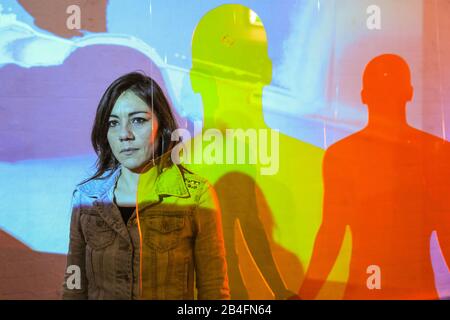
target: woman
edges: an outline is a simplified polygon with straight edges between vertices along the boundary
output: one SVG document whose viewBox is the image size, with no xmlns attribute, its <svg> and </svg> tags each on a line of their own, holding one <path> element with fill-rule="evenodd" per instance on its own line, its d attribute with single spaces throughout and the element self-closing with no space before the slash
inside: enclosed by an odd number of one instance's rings
<svg viewBox="0 0 450 320">
<path fill-rule="evenodd" d="M 220 214 L 213 189 L 204 179 L 173 163 L 169 155 L 175 144 L 171 139 L 171 132 L 176 129 L 176 123 L 167 101 L 161 89 L 155 81 L 139 73 L 129 73 L 114 81 L 105 92 L 98 106 L 91 137 L 93 146 L 98 156 L 97 171 L 93 176 L 77 186 L 73 193 L 69 251 L 67 258 L 67 270 L 63 287 L 63 299 L 194 299 L 194 270 L 199 299 L 229 299 L 229 293 Z"/>
</svg>

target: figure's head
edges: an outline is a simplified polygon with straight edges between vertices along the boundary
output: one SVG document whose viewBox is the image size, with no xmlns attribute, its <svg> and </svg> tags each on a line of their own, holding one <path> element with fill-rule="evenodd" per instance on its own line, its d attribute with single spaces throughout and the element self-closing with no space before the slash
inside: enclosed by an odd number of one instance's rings
<svg viewBox="0 0 450 320">
<path fill-rule="evenodd" d="M 209 109 L 218 107 L 217 101 L 236 100 L 236 91 L 257 92 L 261 95 L 263 87 L 271 82 L 272 66 L 268 53 L 267 39 L 265 30 L 260 19 L 255 12 L 245 6 L 234 4 L 228 4 L 217 7 L 205 14 L 197 25 L 193 35 L 192 44 L 192 68 L 190 74 L 192 88 L 196 92 L 201 94 L 204 102 L 205 114 L 213 114 L 218 111 Z M 242 108 L 242 101 L 236 101 Z M 235 86 L 236 90 L 230 89 Z M 229 109 L 227 114 L 231 114 Z M 230 108 L 230 104 L 226 107 Z"/>
<path fill-rule="evenodd" d="M 393 105 L 403 106 L 408 102 L 412 100 L 413 92 L 413 88 L 411 85 L 411 77 L 409 67 L 405 60 L 400 56 L 392 54 L 384 54 L 375 58 L 368 63 L 365 69 L 363 77 L 363 88 L 361 94 L 362 102 L 370 107 L 382 108 L 383 106 L 390 107 Z"/>
<path fill-rule="evenodd" d="M 113 82 L 104 93 L 98 106 L 91 136 L 92 144 L 98 156 L 97 164 L 99 171 L 114 168 L 119 164 L 134 172 L 139 173 L 149 162 L 161 160 L 161 156 L 171 150 L 175 144 L 171 139 L 171 132 L 177 128 L 175 119 L 171 110 L 170 105 L 159 85 L 152 79 L 140 73 L 134 72 L 122 76 Z"/>
</svg>

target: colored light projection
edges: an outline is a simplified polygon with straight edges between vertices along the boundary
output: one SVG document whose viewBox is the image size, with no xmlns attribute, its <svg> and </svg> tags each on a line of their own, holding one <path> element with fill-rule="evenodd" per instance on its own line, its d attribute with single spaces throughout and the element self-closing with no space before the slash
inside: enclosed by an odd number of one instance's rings
<svg viewBox="0 0 450 320">
<path fill-rule="evenodd" d="M 92 173 L 95 160 L 89 137 L 98 101 L 109 83 L 124 73 L 140 69 L 156 79 L 170 99 L 182 127 L 189 132 L 192 139 L 185 142 L 194 158 L 230 153 L 226 142 L 234 141 L 233 151 L 245 150 L 247 155 L 258 154 L 266 134 L 265 157 L 240 165 L 235 152 L 228 163 L 193 162 L 185 166 L 208 178 L 216 189 L 221 207 L 232 298 L 253 299 L 284 299 L 299 292 L 301 297 L 330 299 L 353 298 L 448 298 L 450 293 L 449 254 L 448 154 L 450 87 L 449 41 L 444 41 L 450 7 L 448 1 L 328 0 L 266 1 L 239 1 L 240 5 L 227 5 L 221 0 L 207 2 L 163 0 L 125 2 L 119 0 L 99 1 L 95 6 L 79 1 L 58 1 L 58 5 L 37 5 L 32 1 L 1 1 L 0 7 L 0 113 L 5 122 L 0 129 L 0 199 L 0 250 L 7 253 L 11 241 L 20 242 L 21 252 L 39 253 L 39 264 L 28 264 L 33 272 L 17 274 L 1 270 L 0 279 L 22 279 L 21 289 L 1 288 L 1 299 L 35 290 L 31 298 L 46 296 L 26 285 L 29 278 L 47 277 L 41 266 L 68 249 L 71 195 L 75 185 Z M 74 3 L 81 8 L 81 29 L 68 29 L 66 8 Z M 225 135 L 227 129 L 255 130 L 255 143 Z M 381 27 L 368 28 L 376 8 L 380 9 Z M 369 72 L 363 88 L 372 87 L 361 101 L 363 71 Z M 261 173 L 270 163 L 278 165 L 275 174 Z M 9 259 L 8 271 L 24 261 Z M 54 273 L 51 281 L 59 291 L 60 280 Z M 411 81 L 411 97 L 405 93 Z M 371 60 L 374 72 L 365 67 Z M 391 85 L 385 87 L 385 72 Z M 395 56 L 378 56 L 392 52 Z M 216 136 L 224 139 L 218 145 Z"/>
<path fill-rule="evenodd" d="M 333 265 L 348 226 L 352 236 L 352 244 L 349 276 L 344 297 L 350 299 L 437 299 L 438 295 L 435 287 L 430 256 L 430 237 L 433 231 L 437 232 L 445 257 L 450 261 L 448 238 L 449 219 L 447 213 L 450 206 L 445 196 L 449 191 L 449 176 L 450 144 L 444 140 L 407 125 L 405 107 L 413 95 L 408 64 L 397 55 L 386 54 L 375 58 L 367 66 L 364 74 L 362 100 L 369 108 L 369 124 L 362 130 L 336 143 L 326 150 L 323 166 L 325 192 L 322 224 L 316 238 L 313 254 L 307 276 L 300 293 L 301 297 L 315 296 Z M 367 276 L 373 272 L 383 275 L 378 281 Z"/>
<path fill-rule="evenodd" d="M 215 186 L 221 207 L 231 293 L 232 298 L 247 299 L 251 290 L 246 289 L 243 273 L 250 273 L 240 262 L 246 252 L 250 253 L 249 259 L 253 259 L 261 273 L 262 278 L 277 298 L 286 298 L 289 294 L 280 274 L 292 276 L 289 289 L 298 286 L 303 263 L 297 258 L 305 255 L 314 240 L 306 236 L 300 242 L 288 235 L 301 234 L 313 234 L 320 220 L 322 195 L 321 178 L 321 166 L 323 149 L 282 134 L 275 139 L 272 131 L 279 128 L 269 128 L 264 121 L 262 97 L 263 88 L 271 82 L 272 64 L 268 55 L 266 33 L 262 24 L 256 25 L 251 22 L 251 10 L 239 5 L 224 5 L 207 13 L 196 26 L 192 42 L 192 66 L 190 77 L 193 90 L 202 96 L 204 111 L 203 130 L 212 129 L 219 130 L 224 137 L 223 144 L 214 151 L 228 156 L 231 150 L 227 147 L 231 139 L 235 141 L 232 160 L 216 164 L 208 165 L 194 163 L 187 167 L 206 177 Z M 263 148 L 268 151 L 267 155 L 277 162 L 274 171 L 264 175 L 262 159 L 258 157 L 257 161 L 240 164 L 237 158 L 239 150 L 246 150 L 247 155 L 260 154 Z M 257 135 L 259 141 L 227 135 L 226 130 L 242 129 Z M 193 159 L 200 152 L 205 159 L 205 149 L 211 148 L 210 144 L 204 142 L 200 148 L 194 140 Z M 279 243 L 275 254 L 285 261 L 278 261 L 279 268 L 292 268 L 278 271 L 270 247 L 270 243 Z M 272 230 L 265 231 L 264 226 L 270 228 L 268 220 L 263 222 L 262 218 L 272 221 L 281 237 L 274 240 Z M 206 138 L 200 134 L 196 138 Z"/>
</svg>

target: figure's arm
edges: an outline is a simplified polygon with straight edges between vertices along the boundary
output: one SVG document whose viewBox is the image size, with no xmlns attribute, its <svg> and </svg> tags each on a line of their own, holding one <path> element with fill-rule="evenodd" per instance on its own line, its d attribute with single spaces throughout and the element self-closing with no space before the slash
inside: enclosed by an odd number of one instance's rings
<svg viewBox="0 0 450 320">
<path fill-rule="evenodd" d="M 317 295 L 325 282 L 337 258 L 345 233 L 345 226 L 333 224 L 332 220 L 327 222 L 323 222 L 320 228 L 315 241 L 312 257 L 306 274 L 305 279 L 299 292 L 300 299 L 314 299 Z"/>
<path fill-rule="evenodd" d="M 433 216 L 437 218 L 434 222 L 434 229 L 436 230 L 441 250 L 448 267 L 450 268 L 450 191 L 450 142 L 443 142 L 442 149 L 439 159 L 435 164 L 436 168 L 434 174 L 434 182 L 431 191 L 431 204 L 434 212 Z"/>
<path fill-rule="evenodd" d="M 76 189 L 73 194 L 71 206 L 72 210 L 70 229 L 70 236 L 69 249 L 67 257 L 67 261 L 62 291 L 62 298 L 66 300 L 82 300 L 88 298 L 87 293 L 88 292 L 86 275 L 85 270 L 85 241 L 81 230 L 80 221 L 80 212 L 81 204 L 79 192 Z"/>
<path fill-rule="evenodd" d="M 217 300 L 230 298 L 225 253 L 220 207 L 214 190 L 211 185 L 205 182 L 205 186 L 200 196 L 200 200 L 195 213 L 196 229 L 195 247 L 194 251 L 196 271 L 196 284 L 198 291 L 198 300 L 210 299 Z"/>
<path fill-rule="evenodd" d="M 440 247 L 448 268 L 450 268 L 450 210 L 445 211 L 447 212 L 442 212 L 439 214 L 440 218 L 440 222 L 436 223 L 436 228 L 439 244 Z"/>
<path fill-rule="evenodd" d="M 299 292 L 300 299 L 314 299 L 317 295 L 332 269 L 337 258 L 345 235 L 346 221 L 345 216 L 348 209 L 346 195 L 349 191 L 345 183 L 343 168 L 337 165 L 330 157 L 326 155 L 324 161 L 324 168 L 323 168 L 324 182 L 323 218 L 315 242 L 313 252 L 304 281 Z"/>
<path fill-rule="evenodd" d="M 260 219 L 256 211 L 255 214 L 240 220 L 241 228 L 251 254 L 257 266 L 273 292 L 276 299 L 286 299 L 295 294 L 287 289 L 280 275 L 272 255 L 271 248 L 266 234 Z"/>
<path fill-rule="evenodd" d="M 234 217 L 238 220 L 246 243 L 251 255 L 263 277 L 271 289 L 277 299 L 284 299 L 293 295 L 293 292 L 288 292 L 276 266 L 274 259 L 272 255 L 270 243 L 265 231 L 261 218 L 266 210 L 269 217 L 271 212 L 263 193 L 250 175 L 235 172 L 231 172 L 223 176 L 216 184 L 216 189 L 220 195 L 220 199 L 224 216 L 230 217 Z"/>
</svg>

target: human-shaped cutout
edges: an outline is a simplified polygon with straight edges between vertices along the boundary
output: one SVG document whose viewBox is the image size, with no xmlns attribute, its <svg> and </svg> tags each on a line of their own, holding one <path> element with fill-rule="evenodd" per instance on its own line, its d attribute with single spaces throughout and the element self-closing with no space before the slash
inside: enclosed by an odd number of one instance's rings
<svg viewBox="0 0 450 320">
<path fill-rule="evenodd" d="M 413 92 L 409 67 L 401 57 L 393 54 L 384 54 L 373 59 L 366 67 L 363 77 L 362 102 L 368 106 L 368 124 L 364 129 L 332 145 L 326 152 L 324 160 L 324 198 L 323 221 L 316 239 L 312 259 L 299 295 L 303 298 L 315 298 L 333 265 L 342 242 L 346 226 L 350 227 L 352 239 L 352 249 L 349 273 L 344 299 L 438 299 L 435 286 L 430 254 L 430 238 L 433 230 L 437 231 L 439 241 L 448 265 L 450 265 L 449 227 L 450 217 L 449 187 L 450 171 L 450 150 L 448 142 L 409 126 L 406 117 L 406 103 L 412 100 Z"/>
<path fill-rule="evenodd" d="M 269 167 L 259 158 L 254 162 L 238 163 L 235 151 L 232 163 L 199 164 L 195 162 L 188 167 L 210 180 L 216 187 L 221 205 L 231 295 L 232 299 L 245 299 L 250 296 L 246 290 L 252 284 L 244 284 L 246 270 L 240 265 L 236 251 L 235 235 L 240 231 L 235 225 L 239 222 L 247 247 L 261 274 L 276 298 L 287 298 L 290 293 L 288 289 L 296 290 L 302 277 L 301 271 L 292 283 L 283 283 L 273 257 L 285 257 L 280 262 L 302 269 L 301 262 L 306 263 L 314 241 L 314 228 L 320 224 L 322 191 L 321 186 L 321 166 L 323 150 L 284 135 L 273 135 L 274 131 L 266 125 L 263 114 L 262 101 L 263 88 L 271 82 L 272 64 L 268 54 L 268 45 L 265 30 L 259 17 L 248 8 L 241 5 L 223 5 L 207 13 L 198 24 L 193 35 L 192 48 L 193 67 L 190 74 L 193 90 L 202 96 L 204 111 L 203 131 L 213 128 L 222 133 L 224 160 L 230 155 L 226 147 L 232 138 L 226 131 L 241 129 L 254 133 L 259 139 L 258 144 L 250 139 L 234 139 L 234 150 L 245 149 L 248 155 L 261 153 L 261 144 L 265 144 L 272 161 L 269 174 L 262 172 Z M 267 207 L 275 226 L 274 234 L 266 234 L 263 227 L 269 221 L 261 221 L 260 209 Z M 204 140 L 202 145 L 194 143 L 194 154 L 202 153 L 203 157 L 208 156 L 205 151 L 209 146 Z M 265 132 L 267 138 L 261 137 L 260 132 Z M 192 140 L 203 139 L 201 134 Z M 280 244 L 270 246 L 269 242 Z M 283 265 L 279 270 L 285 270 Z"/>
</svg>

